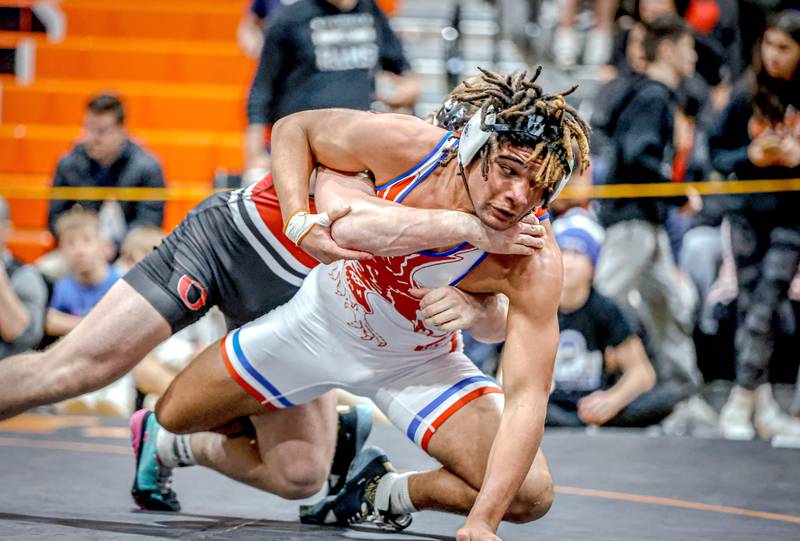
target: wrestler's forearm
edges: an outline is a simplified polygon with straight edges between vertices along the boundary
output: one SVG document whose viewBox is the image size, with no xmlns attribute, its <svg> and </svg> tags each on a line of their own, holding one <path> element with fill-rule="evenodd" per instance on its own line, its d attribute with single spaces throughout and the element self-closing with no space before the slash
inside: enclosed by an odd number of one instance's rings
<svg viewBox="0 0 800 541">
<path fill-rule="evenodd" d="M 282 119 L 275 123 L 272 130 L 271 157 L 272 177 L 279 200 L 284 223 L 294 214 L 299 211 L 308 210 L 309 188 L 309 181 L 314 165 L 312 152 L 306 131 L 302 123 L 290 116 Z"/>
<path fill-rule="evenodd" d="M 482 486 L 467 522 L 481 523 L 496 529 L 529 472 L 539 448 L 543 431 L 554 361 L 558 344 L 557 295 L 547 289 L 548 275 L 543 271 L 543 281 L 528 288 L 533 294 L 511 290 L 508 295 L 510 300 L 507 327 L 507 338 L 501 361 L 504 369 L 504 391 L 506 399 L 501 422 L 490 453 Z"/>
<path fill-rule="evenodd" d="M 483 309 L 472 325 L 468 329 L 471 336 L 478 341 L 489 344 L 502 342 L 505 338 L 506 323 L 508 308 L 508 300 L 506 296 L 502 294 L 494 295 L 482 295 L 482 299 Z"/>
<path fill-rule="evenodd" d="M 486 523 L 496 530 L 531 468 L 542 438 L 547 398 L 541 390 L 530 388 L 510 392 L 506 389 L 506 400 L 500 426 L 492 446 L 482 487 L 468 516 L 468 521 Z"/>
<path fill-rule="evenodd" d="M 337 244 L 345 248 L 364 251 L 380 256 L 405 255 L 416 251 L 453 246 L 465 242 L 472 242 L 481 232 L 479 220 L 471 215 L 457 211 L 433 209 L 421 209 L 392 204 L 381 206 L 354 200 L 351 204 L 351 212 L 333 224 L 332 235 Z"/>
</svg>

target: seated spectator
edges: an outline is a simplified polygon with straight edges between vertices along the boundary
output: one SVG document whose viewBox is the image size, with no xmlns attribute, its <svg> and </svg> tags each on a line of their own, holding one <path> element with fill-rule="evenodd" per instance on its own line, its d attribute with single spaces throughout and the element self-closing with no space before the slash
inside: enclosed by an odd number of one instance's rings
<svg viewBox="0 0 800 541">
<path fill-rule="evenodd" d="M 119 277 L 119 273 L 106 261 L 105 242 L 101 236 L 98 216 L 92 212 L 75 208 L 61 215 L 54 223 L 60 250 L 70 269 L 70 274 L 56 282 L 45 322 L 45 330 L 49 335 L 61 336 L 70 332 L 111 287 Z M 56 409 L 65 413 L 97 413 L 109 415 L 127 416 L 133 413 L 135 393 L 131 376 L 126 376 L 107 387 L 59 405 Z"/>
<path fill-rule="evenodd" d="M 38 344 L 42 337 L 45 311 L 47 299 L 47 288 L 39 272 L 33 267 L 24 265 L 15 259 L 5 248 L 12 228 L 9 208 L 5 200 L 0 197 L 0 359 L 32 348 Z"/>
<path fill-rule="evenodd" d="M 210 313 L 197 322 L 173 335 L 158 346 L 133 369 L 132 373 L 136 389 L 142 400 L 141 406 L 153 409 L 157 400 L 166 390 L 179 371 L 204 348 L 225 334 L 225 323 L 220 311 L 213 308 Z M 140 226 L 130 231 L 122 243 L 121 254 L 114 266 L 121 276 L 151 252 L 163 239 L 163 231 L 153 226 Z"/>
<path fill-rule="evenodd" d="M 139 363 L 134 368 L 132 372 L 136 388 L 142 400 L 141 407 L 154 409 L 158 399 L 167 389 L 176 375 L 198 354 L 205 348 L 224 336 L 226 332 L 225 322 L 221 312 L 215 307 L 200 320 L 170 337 L 158 346 Z"/>
<path fill-rule="evenodd" d="M 55 226 L 59 249 L 63 255 L 70 269 L 70 274 L 55 283 L 45 324 L 45 329 L 48 334 L 54 336 L 62 336 L 70 332 L 110 288 L 119 277 L 117 271 L 107 263 L 105 256 L 105 242 L 100 233 L 99 221 L 96 214 L 76 208 L 65 213 L 56 220 Z"/>
<path fill-rule="evenodd" d="M 564 278 L 559 312 L 560 338 L 554 373 L 554 386 L 548 406 L 547 421 L 548 426 L 582 426 L 586 424 L 624 426 L 644 426 L 659 421 L 670 412 L 670 406 L 665 411 L 660 403 L 652 403 L 645 394 L 655 385 L 656 376 L 641 341 L 614 302 L 596 292 L 592 286 L 594 268 L 604 233 L 601 226 L 592 220 L 583 209 L 573 208 L 553 224 L 564 262 Z"/>
<path fill-rule="evenodd" d="M 160 164 L 154 157 L 131 140 L 125 127 L 125 115 L 123 107 L 118 98 L 112 95 L 98 95 L 89 101 L 84 119 L 84 133 L 81 141 L 58 163 L 53 184 L 56 187 L 165 187 Z M 160 201 L 116 202 L 52 200 L 49 209 L 49 227 L 55 233 L 55 222 L 63 212 L 78 203 L 85 209 L 98 212 L 104 236 L 119 246 L 128 229 L 140 225 L 149 224 L 161 227 L 163 221 L 164 203 Z"/>
<path fill-rule="evenodd" d="M 132 229 L 125 238 L 121 246 L 120 255 L 114 266 L 120 276 L 124 275 L 135 265 L 151 252 L 162 240 L 164 235 L 160 228 L 150 225 L 143 225 Z"/>
</svg>

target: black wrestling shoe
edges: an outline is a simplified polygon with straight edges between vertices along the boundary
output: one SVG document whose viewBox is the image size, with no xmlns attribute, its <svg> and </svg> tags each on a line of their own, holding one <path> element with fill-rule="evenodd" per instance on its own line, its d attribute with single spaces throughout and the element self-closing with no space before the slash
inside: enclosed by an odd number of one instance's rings
<svg viewBox="0 0 800 541">
<path fill-rule="evenodd" d="M 388 496 L 386 500 L 386 510 L 378 509 L 375 502 L 379 482 L 386 474 L 397 474 L 384 452 L 380 448 L 372 446 L 366 448 L 357 456 L 348 473 L 347 481 L 338 495 L 328 496 L 316 504 L 300 506 L 300 521 L 305 524 L 345 526 L 366 522 L 371 522 L 384 529 L 398 531 L 405 529 L 412 523 L 411 514 L 398 515 L 388 512 Z"/>
<path fill-rule="evenodd" d="M 361 451 L 371 431 L 373 423 L 372 409 L 365 405 L 357 405 L 353 406 L 337 406 L 337 411 L 339 419 L 336 450 L 328 479 L 328 495 L 335 495 L 339 493 L 346 481 L 348 471 L 354 459 Z"/>
</svg>

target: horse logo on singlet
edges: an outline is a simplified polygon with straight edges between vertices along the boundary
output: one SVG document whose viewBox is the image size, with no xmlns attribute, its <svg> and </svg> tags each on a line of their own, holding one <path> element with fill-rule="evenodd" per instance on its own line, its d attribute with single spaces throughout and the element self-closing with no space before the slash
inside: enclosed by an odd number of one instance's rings
<svg viewBox="0 0 800 541">
<path fill-rule="evenodd" d="M 465 243 L 444 252 L 423 251 L 404 256 L 382 257 L 360 261 L 347 261 L 331 270 L 329 275 L 337 284 L 337 294 L 345 298 L 346 307 L 352 311 L 354 318 L 349 324 L 361 331 L 363 340 L 374 341 L 380 347 L 387 347 L 388 340 L 369 323 L 370 316 L 380 310 L 386 315 L 387 305 L 408 323 L 407 330 L 418 335 L 419 343 L 414 349 L 419 351 L 450 342 L 455 347 L 455 333 L 429 328 L 423 322 L 419 309 L 419 301 L 408 292 L 410 288 L 432 288 L 447 285 L 456 285 L 489 254 Z M 438 167 L 448 152 L 456 149 L 459 139 L 450 132 L 445 136 L 431 153 L 408 172 L 384 184 L 376 186 L 376 195 L 385 199 L 400 202 Z"/>
</svg>

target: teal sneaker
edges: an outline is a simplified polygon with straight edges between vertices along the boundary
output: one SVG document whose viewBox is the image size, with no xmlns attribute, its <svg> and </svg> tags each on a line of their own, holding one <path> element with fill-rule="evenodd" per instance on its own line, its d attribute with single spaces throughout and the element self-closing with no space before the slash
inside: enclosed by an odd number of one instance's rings
<svg viewBox="0 0 800 541">
<path fill-rule="evenodd" d="M 136 504 L 143 510 L 163 511 L 176 512 L 180 511 L 180 505 L 175 493 L 171 488 L 172 476 L 172 469 L 162 465 L 158 457 L 156 447 L 156 436 L 161 428 L 152 412 L 144 409 L 135 412 L 130 421 L 132 446 L 136 461 L 136 469 L 131 493 Z"/>
</svg>

